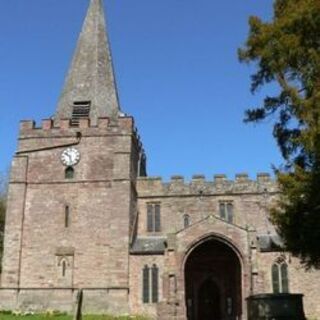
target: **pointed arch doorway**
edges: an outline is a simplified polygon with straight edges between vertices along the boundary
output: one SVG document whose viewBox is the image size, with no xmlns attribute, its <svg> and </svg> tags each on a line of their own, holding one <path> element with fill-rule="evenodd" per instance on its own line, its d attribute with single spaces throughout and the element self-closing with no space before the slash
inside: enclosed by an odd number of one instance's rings
<svg viewBox="0 0 320 320">
<path fill-rule="evenodd" d="M 188 256 L 185 265 L 185 290 L 187 313 L 187 320 L 232 320 L 241 319 L 242 309 L 241 282 L 241 263 L 238 255 L 230 245 L 223 241 L 217 238 L 211 238 L 201 242 L 195 247 Z"/>
</svg>

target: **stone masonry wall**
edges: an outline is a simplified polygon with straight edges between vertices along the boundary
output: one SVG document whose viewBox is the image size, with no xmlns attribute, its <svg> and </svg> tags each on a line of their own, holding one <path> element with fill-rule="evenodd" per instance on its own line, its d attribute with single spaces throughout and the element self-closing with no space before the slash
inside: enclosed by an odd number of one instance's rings
<svg viewBox="0 0 320 320">
<path fill-rule="evenodd" d="M 143 283 L 142 278 L 142 271 L 145 265 L 147 265 L 150 267 L 155 264 L 159 269 L 159 301 L 162 301 L 164 299 L 163 290 L 163 279 L 164 261 L 164 257 L 161 255 L 130 255 L 130 289 L 131 287 L 130 296 L 130 308 L 131 314 L 146 314 L 156 319 L 157 304 L 151 303 L 143 303 L 142 296 Z"/>
<path fill-rule="evenodd" d="M 135 135 L 132 118 L 119 118 L 117 122 L 111 124 L 107 118 L 99 119 L 97 126 L 90 126 L 89 120 L 80 120 L 80 127 L 70 127 L 70 120 L 59 120 L 59 127 L 55 126 L 52 120 L 44 120 L 41 128 L 35 128 L 33 121 L 22 122 L 17 155 L 15 159 L 10 181 L 9 192 L 3 268 L 3 278 L 1 294 L 8 295 L 6 288 L 20 288 L 18 302 L 22 308 L 26 301 L 36 301 L 37 291 L 28 289 L 87 288 L 86 300 L 93 303 L 87 303 L 87 310 L 96 311 L 109 309 L 116 313 L 128 313 L 129 271 L 129 241 L 130 233 L 129 218 L 135 208 L 134 202 L 136 170 L 132 170 L 138 165 L 131 162 L 138 158 L 141 146 Z M 64 167 L 60 160 L 61 153 L 71 144 L 80 151 L 81 161 L 74 167 L 75 173 L 74 179 L 65 179 Z M 69 206 L 69 226 L 65 228 L 65 206 Z M 48 304 L 39 300 L 39 310 Z M 64 262 L 66 266 L 65 276 L 61 268 Z M 104 299 L 99 290 L 107 294 Z M 54 298 L 51 305 L 55 303 Z"/>
<path fill-rule="evenodd" d="M 175 238 L 175 249 L 171 250 L 163 257 L 164 265 L 164 277 L 176 276 L 178 288 L 177 297 L 179 304 L 165 307 L 164 301 L 170 302 L 170 293 L 167 292 L 161 305 L 162 312 L 173 310 L 177 315 L 177 319 L 185 319 L 184 294 L 184 276 L 181 264 L 187 253 L 188 247 L 193 245 L 203 237 L 211 233 L 224 237 L 241 248 L 246 266 L 246 275 L 242 283 L 243 287 L 244 299 L 250 294 L 271 293 L 272 289 L 271 268 L 277 257 L 285 254 L 289 268 L 289 279 L 290 293 L 304 293 L 304 302 L 306 315 L 311 318 L 320 318 L 320 311 L 316 301 L 320 288 L 318 284 L 319 271 L 306 271 L 301 268 L 297 259 L 281 252 L 267 253 L 261 252 L 256 237 L 263 235 L 274 234 L 275 230 L 269 220 L 269 209 L 276 204 L 279 191 L 276 184 L 265 174 L 259 174 L 256 181 L 249 180 L 245 174 L 236 175 L 236 181 L 228 181 L 224 175 L 216 175 L 214 181 L 206 181 L 203 176 L 196 176 L 188 183 L 181 177 L 173 176 L 170 182 L 164 182 L 159 178 L 139 178 L 137 186 L 139 199 L 138 200 L 139 223 L 137 237 L 150 238 L 157 236 L 166 237 L 169 244 Z M 147 232 L 147 203 L 161 203 L 161 232 Z M 219 218 L 219 205 L 221 201 L 232 201 L 234 209 L 234 228 Z M 136 264 L 141 268 L 146 257 L 135 256 Z M 186 213 L 190 218 L 190 226 L 185 229 L 183 218 Z M 137 305 L 137 310 L 144 310 L 141 306 Z M 169 280 L 164 278 L 164 287 Z M 132 274 L 137 270 L 130 269 Z M 240 232 L 235 230 L 245 230 Z M 250 248 L 249 252 L 245 248 Z"/>
<path fill-rule="evenodd" d="M 234 224 L 242 227 L 253 226 L 258 233 L 267 233 L 268 228 L 271 228 L 267 218 L 268 214 L 268 208 L 276 196 L 278 191 L 276 185 L 267 174 L 260 174 L 257 181 L 250 181 L 246 175 L 238 176 L 236 181 L 229 181 L 223 176 L 216 177 L 215 181 L 205 181 L 203 177 L 196 176 L 190 183 L 186 183 L 180 178 L 175 177 L 168 183 L 163 183 L 160 178 L 138 178 L 139 210 L 139 235 L 147 235 L 146 226 L 146 211 L 147 203 L 157 202 L 161 204 L 161 214 L 162 234 L 176 232 L 184 228 L 183 221 L 183 215 L 188 214 L 190 218 L 190 223 L 193 224 L 201 220 L 210 215 L 214 215 L 219 217 L 219 202 L 233 202 Z"/>
</svg>

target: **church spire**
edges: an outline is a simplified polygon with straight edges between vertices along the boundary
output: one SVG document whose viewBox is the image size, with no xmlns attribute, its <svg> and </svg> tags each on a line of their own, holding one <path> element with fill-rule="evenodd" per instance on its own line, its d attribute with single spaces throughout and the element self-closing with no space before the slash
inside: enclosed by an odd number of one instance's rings
<svg viewBox="0 0 320 320">
<path fill-rule="evenodd" d="M 119 112 L 119 105 L 109 44 L 107 34 L 102 0 L 90 0 L 90 4 L 78 42 L 76 50 L 65 83 L 62 94 L 59 101 L 56 118 L 75 118 L 75 121 L 80 118 L 89 116 L 92 122 L 95 123 L 98 117 L 117 117 Z"/>
</svg>

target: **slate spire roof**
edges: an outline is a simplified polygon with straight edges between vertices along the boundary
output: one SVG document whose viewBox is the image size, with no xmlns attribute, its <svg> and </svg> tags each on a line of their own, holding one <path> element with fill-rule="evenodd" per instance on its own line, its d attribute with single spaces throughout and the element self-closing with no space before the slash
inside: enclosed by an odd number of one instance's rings
<svg viewBox="0 0 320 320">
<path fill-rule="evenodd" d="M 90 0 L 89 8 L 79 37 L 77 46 L 65 83 L 58 105 L 56 116 L 57 119 L 68 118 L 73 118 L 75 113 L 83 117 L 89 116 L 91 121 L 95 123 L 98 117 L 117 117 L 120 109 L 118 99 L 116 84 L 114 75 L 110 48 L 106 29 L 106 25 L 102 0 Z"/>
</svg>

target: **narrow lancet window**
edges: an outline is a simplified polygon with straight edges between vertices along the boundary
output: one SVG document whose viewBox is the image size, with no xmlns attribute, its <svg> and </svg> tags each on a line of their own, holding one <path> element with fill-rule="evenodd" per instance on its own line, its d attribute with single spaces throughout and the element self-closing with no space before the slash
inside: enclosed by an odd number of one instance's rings
<svg viewBox="0 0 320 320">
<path fill-rule="evenodd" d="M 147 230 L 148 232 L 152 232 L 154 230 L 153 215 L 153 205 L 149 204 L 147 206 Z"/>
<path fill-rule="evenodd" d="M 161 230 L 161 224 L 160 220 L 161 222 L 160 213 L 160 205 L 158 204 L 156 204 L 154 208 L 155 212 L 154 214 L 155 216 L 155 232 L 160 232 Z"/>
<path fill-rule="evenodd" d="M 284 293 L 288 293 L 289 291 L 288 271 L 288 266 L 285 262 L 281 264 L 280 270 L 281 276 L 281 280 L 282 292 Z"/>
<path fill-rule="evenodd" d="M 69 227 L 70 219 L 70 210 L 69 206 L 66 206 L 65 209 L 65 228 L 68 228 Z"/>
<path fill-rule="evenodd" d="M 150 302 L 149 297 L 150 293 L 149 286 L 150 281 L 149 274 L 149 270 L 150 270 L 148 266 L 146 264 L 143 270 L 143 282 L 142 284 L 143 288 L 142 293 L 143 299 L 143 303 L 148 303 Z"/>
<path fill-rule="evenodd" d="M 159 271 L 158 266 L 154 265 L 152 267 L 152 303 L 157 303 L 158 301 L 158 281 L 159 275 L 158 277 Z"/>
<path fill-rule="evenodd" d="M 274 264 L 272 267 L 272 279 L 273 289 L 273 293 L 279 293 L 280 291 L 279 274 L 279 268 L 278 264 Z"/>
</svg>

